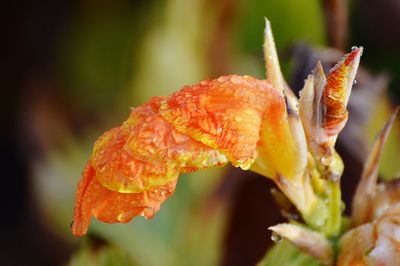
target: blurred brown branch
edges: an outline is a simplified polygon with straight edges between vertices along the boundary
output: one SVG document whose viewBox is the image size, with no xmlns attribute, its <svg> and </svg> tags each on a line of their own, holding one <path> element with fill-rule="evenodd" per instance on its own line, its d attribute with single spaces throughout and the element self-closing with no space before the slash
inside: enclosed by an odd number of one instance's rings
<svg viewBox="0 0 400 266">
<path fill-rule="evenodd" d="M 348 4 L 346 0 L 323 0 L 322 2 L 323 10 L 325 15 L 325 19 L 326 29 L 328 41 L 329 46 L 339 49 L 344 50 L 346 45 L 348 30 L 348 8 L 347 4 Z"/>
</svg>

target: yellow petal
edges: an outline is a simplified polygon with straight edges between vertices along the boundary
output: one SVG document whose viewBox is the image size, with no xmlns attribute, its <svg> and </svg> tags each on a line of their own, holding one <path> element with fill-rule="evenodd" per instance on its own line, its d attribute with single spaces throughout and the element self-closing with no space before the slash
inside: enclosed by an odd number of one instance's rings
<svg viewBox="0 0 400 266">
<path fill-rule="evenodd" d="M 272 178 L 279 176 L 289 179 L 297 179 L 301 178 L 307 163 L 307 150 L 306 141 L 303 128 L 298 114 L 297 105 L 297 99 L 293 94 L 286 84 L 280 69 L 278 57 L 276 50 L 271 28 L 269 21 L 266 18 L 266 26 L 264 36 L 264 55 L 266 66 L 267 81 L 271 82 L 272 86 L 279 95 L 274 100 L 267 108 L 262 122 L 260 133 L 260 140 L 257 146 L 258 157 L 251 169 L 265 176 Z"/>
</svg>

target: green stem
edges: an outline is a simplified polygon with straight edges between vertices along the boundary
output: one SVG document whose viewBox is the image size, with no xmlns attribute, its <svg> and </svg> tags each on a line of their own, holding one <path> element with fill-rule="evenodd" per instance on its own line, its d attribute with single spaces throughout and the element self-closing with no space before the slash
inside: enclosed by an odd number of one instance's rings
<svg viewBox="0 0 400 266">
<path fill-rule="evenodd" d="M 341 227 L 342 219 L 342 205 L 341 196 L 340 181 L 334 181 L 328 180 L 328 187 L 330 191 L 328 202 L 328 207 L 329 213 L 327 222 L 324 231 L 325 235 L 329 237 L 335 237 L 339 235 Z"/>
</svg>

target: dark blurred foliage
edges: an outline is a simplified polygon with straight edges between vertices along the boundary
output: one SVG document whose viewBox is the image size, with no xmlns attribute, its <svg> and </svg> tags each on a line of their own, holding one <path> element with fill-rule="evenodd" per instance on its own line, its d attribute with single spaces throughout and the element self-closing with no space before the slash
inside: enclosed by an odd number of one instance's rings
<svg viewBox="0 0 400 266">
<path fill-rule="evenodd" d="M 88 240 L 89 244 L 75 242 L 60 233 L 36 198 L 34 165 L 51 157 L 53 151 L 66 152 L 71 139 L 78 139 L 85 151 L 92 144 L 85 141 L 89 138 L 92 143 L 96 135 L 125 118 L 129 106 L 145 101 L 148 94 L 163 94 L 178 89 L 182 82 L 193 82 L 227 73 L 251 74 L 263 79 L 262 43 L 263 17 L 271 19 L 284 70 L 293 89 L 299 91 L 305 78 L 318 59 L 322 59 L 328 68 L 337 58 L 338 53 L 324 53 L 314 47 L 328 46 L 347 50 L 353 45 L 364 45 L 363 66 L 374 72 L 359 78 L 359 87 L 385 87 L 388 79 L 382 80 L 381 72 L 387 73 L 393 103 L 400 98 L 400 1 L 349 1 L 265 1 L 261 0 L 241 1 L 227 0 L 215 1 L 197 1 L 200 5 L 188 6 L 187 12 L 173 13 L 170 1 L 65 1 L 40 1 L 8 1 L 3 8 L 2 73 L 0 162 L 4 181 L 0 199 L 2 203 L 0 265 L 61 265 L 70 261 L 71 254 L 76 251 L 73 262 L 85 263 L 89 254 L 101 254 L 93 261 L 107 261 L 99 250 L 103 250 L 115 260 L 130 264 L 123 253 L 109 243 L 110 239 Z M 234 169 L 206 194 L 208 198 L 201 215 L 210 214 L 215 200 L 223 200 L 229 203 L 219 262 L 224 265 L 252 265 L 262 258 L 269 244 L 268 225 L 284 220 L 269 193 L 273 183 L 264 177 Z M 151 42 L 151 31 L 174 48 L 173 38 L 177 38 L 176 44 L 184 46 L 186 41 L 193 49 L 188 51 L 180 47 L 170 52 L 173 57 L 196 55 L 204 62 L 181 63 L 165 58 L 166 74 L 172 81 L 162 76 L 145 52 L 147 47 L 158 47 L 164 56 L 167 52 L 163 50 L 164 43 Z M 344 140 L 339 143 L 338 150 L 346 164 L 344 194 L 345 202 L 349 202 L 362 167 L 362 142 L 354 149 Z M 351 116 L 362 119 L 364 112 L 372 112 L 375 102 L 368 97 L 370 105 L 350 104 Z M 189 20 L 193 12 L 201 23 L 192 20 L 186 25 L 178 20 L 171 22 L 171 14 Z M 158 77 L 168 89 L 139 81 Z M 183 194 L 188 185 L 186 180 L 181 183 L 182 190 L 176 192 Z M 361 127 L 356 133 L 343 133 L 353 137 L 363 131 Z M 194 196 L 194 190 L 185 194 L 186 199 Z M 155 228 L 168 236 L 167 228 Z M 172 225 L 177 217 L 169 217 L 167 221 Z M 44 202 L 52 202 L 53 198 L 44 198 Z M 310 45 L 298 45 L 299 40 Z M 74 190 L 74 186 L 60 189 Z M 83 161 L 74 168 L 81 168 Z M 56 172 L 61 176 L 66 173 Z"/>
<path fill-rule="evenodd" d="M 20 132 L 18 128 L 18 118 L 23 96 L 28 90 L 26 85 L 32 77 L 38 75 L 51 77 L 51 71 L 55 53 L 57 34 L 59 30 L 71 16 L 74 6 L 72 2 L 66 1 L 40 1 L 34 2 L 8 1 L 2 8 L 2 15 L 4 31 L 2 41 L 3 47 L 2 51 L 3 65 L 2 71 L 1 124 L 1 160 L 0 158 L 3 182 L 3 188 L 0 199 L 3 204 L 1 220 L 1 233 L 2 237 L 0 251 L 2 265 L 52 265 L 66 260 L 71 250 L 62 240 L 57 238 L 40 225 L 37 220 L 35 211 L 30 203 L 32 195 L 30 187 L 28 155 L 29 149 L 22 144 L 21 137 L 29 135 L 30 132 Z"/>
<path fill-rule="evenodd" d="M 33 132 L 29 130 L 29 126 L 23 125 L 21 119 L 23 112 L 30 110 L 25 106 L 35 104 L 46 109 L 50 104 L 49 112 L 58 112 L 67 123 L 69 128 L 77 135 L 81 134 L 84 128 L 100 115 L 87 108 L 87 104 L 80 104 L 75 100 L 80 100 L 87 93 L 77 92 L 75 97 L 70 97 L 70 92 L 61 81 L 57 67 L 57 62 L 59 58 L 59 51 L 67 28 L 81 17 L 77 9 L 83 4 L 76 1 L 53 1 L 8 1 L 2 8 L 2 24 L 4 28 L 2 42 L 2 67 L 1 125 L 0 158 L 4 188 L 0 194 L 0 199 L 3 204 L 1 219 L 0 265 L 59 265 L 67 262 L 72 251 L 71 245 L 48 229 L 40 220 L 40 212 L 34 204 L 31 175 L 29 162 L 33 159 L 39 159 L 43 154 L 43 147 L 38 144 Z M 136 9 L 145 9 L 146 1 L 127 2 L 124 7 L 102 1 L 96 1 L 99 20 L 103 20 L 107 15 L 110 22 L 120 15 L 111 9 L 128 7 L 125 12 Z M 48 141 L 53 144 L 62 143 L 64 132 L 56 126 L 40 138 L 51 137 L 58 141 Z M 103 107 L 109 96 L 103 96 Z"/>
<path fill-rule="evenodd" d="M 379 1 L 368 0 L 364 1 L 352 1 L 352 12 L 350 17 L 352 34 L 350 35 L 349 42 L 355 44 L 359 43 L 366 47 L 366 55 L 363 62 L 372 70 L 379 72 L 383 71 L 387 72 L 390 77 L 391 82 L 390 86 L 392 95 L 396 97 L 398 103 L 400 100 L 400 13 L 400 2 L 395 0 L 387 0 Z"/>
</svg>

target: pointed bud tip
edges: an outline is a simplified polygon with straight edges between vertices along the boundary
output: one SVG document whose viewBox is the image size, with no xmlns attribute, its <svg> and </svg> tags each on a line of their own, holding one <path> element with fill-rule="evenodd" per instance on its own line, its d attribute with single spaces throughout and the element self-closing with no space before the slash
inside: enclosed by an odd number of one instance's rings
<svg viewBox="0 0 400 266">
<path fill-rule="evenodd" d="M 386 141 L 386 139 L 389 134 L 389 133 L 394 122 L 399 112 L 400 108 L 400 106 L 396 106 L 395 110 L 394 111 L 390 117 L 388 121 L 384 127 L 381 133 L 382 137 L 384 140 L 385 143 Z"/>
<path fill-rule="evenodd" d="M 271 25 L 270 27 L 270 22 L 267 17 L 264 17 L 265 23 L 265 30 L 270 29 Z"/>
<path fill-rule="evenodd" d="M 269 20 L 265 17 L 264 18 L 265 22 L 264 35 L 264 39 L 268 39 L 267 40 L 273 39 L 272 32 L 271 24 Z M 265 42 L 264 45 L 266 44 Z"/>
<path fill-rule="evenodd" d="M 316 64 L 315 69 L 323 69 L 323 67 L 321 61 L 322 60 L 318 60 Z"/>
<path fill-rule="evenodd" d="M 345 56 L 345 60 L 344 62 L 346 66 L 348 66 L 359 60 L 363 52 L 363 48 L 362 46 L 358 47 L 354 46 L 354 48 L 353 46 L 350 53 L 349 53 Z"/>
<path fill-rule="evenodd" d="M 322 64 L 320 60 L 319 59 L 315 67 L 312 71 L 313 76 L 317 79 L 319 80 L 320 79 L 324 79 L 326 78 L 324 70 Z"/>
</svg>

